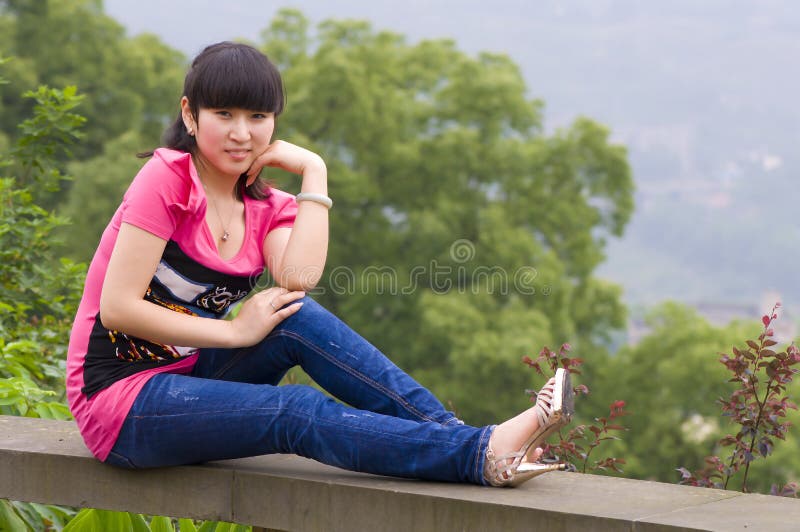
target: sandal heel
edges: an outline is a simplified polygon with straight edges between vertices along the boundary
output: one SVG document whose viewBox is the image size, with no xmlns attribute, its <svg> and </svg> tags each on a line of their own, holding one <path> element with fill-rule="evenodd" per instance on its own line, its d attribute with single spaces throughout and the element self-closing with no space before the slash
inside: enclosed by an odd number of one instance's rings
<svg viewBox="0 0 800 532">
<path fill-rule="evenodd" d="M 497 458 L 491 448 L 487 448 L 484 469 L 484 477 L 491 486 L 516 486 L 532 478 L 551 471 L 564 470 L 567 465 L 563 463 L 547 464 L 523 461 L 530 450 L 541 446 L 548 436 L 570 421 L 574 412 L 574 396 L 569 372 L 560 367 L 553 378 L 539 392 L 534 410 L 538 421 L 538 427 L 529 437 L 519 450 Z"/>
</svg>

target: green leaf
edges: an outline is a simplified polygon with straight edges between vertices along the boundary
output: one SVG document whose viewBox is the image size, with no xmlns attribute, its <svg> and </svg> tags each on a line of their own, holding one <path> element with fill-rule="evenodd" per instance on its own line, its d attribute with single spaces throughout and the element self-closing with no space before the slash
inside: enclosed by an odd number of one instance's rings
<svg viewBox="0 0 800 532">
<path fill-rule="evenodd" d="M 152 519 L 150 523 L 150 528 L 151 532 L 175 532 L 175 529 L 170 518 L 162 516 L 157 516 Z"/>
<path fill-rule="evenodd" d="M 212 521 L 205 521 L 203 522 L 202 522 L 199 529 L 198 528 L 198 532 L 215 532 L 217 528 L 218 522 Z"/>
<path fill-rule="evenodd" d="M 90 532 L 97 525 L 96 521 L 95 510 L 91 509 L 83 509 L 64 527 L 63 532 Z"/>
<path fill-rule="evenodd" d="M 76 510 L 56 505 L 50 505 L 35 503 L 31 503 L 31 505 L 40 516 L 51 523 L 55 529 L 59 530 L 63 528 L 69 520 L 73 518 L 76 514 Z"/>
<path fill-rule="evenodd" d="M 133 532 L 149 532 L 150 528 L 149 528 L 145 519 L 143 515 L 130 513 L 129 514 L 132 524 Z"/>
<path fill-rule="evenodd" d="M 248 526 L 225 522 L 206 521 L 201 524 L 198 532 L 248 532 L 251 528 Z"/>
<path fill-rule="evenodd" d="M 17 403 L 21 401 L 20 397 L 18 396 L 10 396 L 8 397 L 0 397 L 0 406 L 11 405 L 17 404 Z"/>
<path fill-rule="evenodd" d="M 147 532 L 149 528 L 141 515 L 113 511 L 94 509 L 84 509 L 79 512 L 73 520 L 68 523 L 62 532 L 95 532 L 104 531 L 127 532 Z"/>
<path fill-rule="evenodd" d="M 0 529 L 4 532 L 28 532 L 29 529 L 24 520 L 19 516 L 10 502 L 6 500 L 0 500 Z"/>
<path fill-rule="evenodd" d="M 38 511 L 31 503 L 16 501 L 12 501 L 11 504 L 19 515 L 30 529 L 36 532 L 44 532 L 48 528 L 51 523 L 42 515 Z"/>
<path fill-rule="evenodd" d="M 184 518 L 178 519 L 178 527 L 180 532 L 198 532 L 197 528 L 195 525 L 193 520 Z"/>
</svg>

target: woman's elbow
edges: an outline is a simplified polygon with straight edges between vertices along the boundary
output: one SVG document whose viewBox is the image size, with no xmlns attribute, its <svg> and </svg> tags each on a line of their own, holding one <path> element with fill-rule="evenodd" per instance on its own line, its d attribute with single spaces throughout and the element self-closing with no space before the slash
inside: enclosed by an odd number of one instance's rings
<svg viewBox="0 0 800 532">
<path fill-rule="evenodd" d="M 301 270 L 297 270 L 292 268 L 282 268 L 279 274 L 274 278 L 277 284 L 291 291 L 309 291 L 317 286 L 320 280 L 322 273 L 322 268 L 305 268 Z"/>
<path fill-rule="evenodd" d="M 283 287 L 290 291 L 304 291 L 308 292 L 316 287 L 319 280 L 318 278 L 314 279 L 289 278 L 278 284 Z"/>
<path fill-rule="evenodd" d="M 114 301 L 109 301 L 105 298 L 101 297 L 99 309 L 99 316 L 102 326 L 109 330 L 120 330 L 122 320 L 119 305 L 116 305 Z"/>
</svg>

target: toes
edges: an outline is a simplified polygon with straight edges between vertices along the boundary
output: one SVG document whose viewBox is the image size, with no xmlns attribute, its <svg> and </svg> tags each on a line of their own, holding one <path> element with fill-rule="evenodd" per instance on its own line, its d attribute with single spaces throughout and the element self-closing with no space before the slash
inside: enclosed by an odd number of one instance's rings
<svg viewBox="0 0 800 532">
<path fill-rule="evenodd" d="M 541 447 L 537 447 L 530 456 L 530 458 L 532 458 L 534 462 L 539 461 L 542 456 L 544 451 Z"/>
</svg>

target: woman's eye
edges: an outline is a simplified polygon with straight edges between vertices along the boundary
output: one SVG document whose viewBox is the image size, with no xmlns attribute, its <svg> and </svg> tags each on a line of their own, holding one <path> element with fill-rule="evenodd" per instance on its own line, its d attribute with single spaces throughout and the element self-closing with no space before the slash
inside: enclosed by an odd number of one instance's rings
<svg viewBox="0 0 800 532">
<path fill-rule="evenodd" d="M 230 112 L 223 110 L 218 110 L 220 111 L 216 111 L 216 113 L 218 116 L 227 117 L 231 116 Z"/>
<path fill-rule="evenodd" d="M 265 113 L 255 113 L 251 116 L 253 116 L 253 118 L 261 120 L 264 119 L 268 118 L 269 114 Z"/>
</svg>

